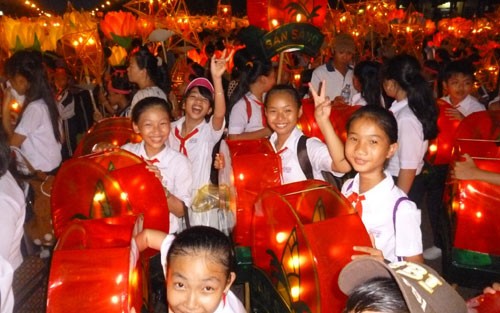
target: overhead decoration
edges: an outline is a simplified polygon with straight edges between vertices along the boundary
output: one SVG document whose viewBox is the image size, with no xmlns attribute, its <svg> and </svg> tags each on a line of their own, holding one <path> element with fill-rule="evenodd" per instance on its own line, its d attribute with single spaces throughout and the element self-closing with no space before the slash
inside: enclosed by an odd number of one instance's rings
<svg viewBox="0 0 500 313">
<path fill-rule="evenodd" d="M 247 13 L 250 24 L 263 29 L 269 31 L 287 23 L 308 21 L 316 27 L 321 27 L 323 24 L 327 10 L 328 2 L 325 0 L 298 0 L 294 1 L 286 0 L 257 0 L 255 1 L 247 1 Z"/>
<path fill-rule="evenodd" d="M 104 19 L 100 21 L 100 28 L 106 38 L 110 39 L 125 49 L 129 48 L 133 39 L 137 34 L 137 18 L 133 14 L 129 12 L 119 11 L 112 11 L 107 13 L 104 17 Z"/>
</svg>

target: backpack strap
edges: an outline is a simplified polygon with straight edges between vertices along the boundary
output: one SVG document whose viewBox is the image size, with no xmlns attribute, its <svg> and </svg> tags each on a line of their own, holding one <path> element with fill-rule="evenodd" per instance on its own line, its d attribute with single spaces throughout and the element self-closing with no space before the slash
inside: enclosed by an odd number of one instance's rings
<svg viewBox="0 0 500 313">
<path fill-rule="evenodd" d="M 311 162 L 308 156 L 306 142 L 307 144 L 308 137 L 304 135 L 302 135 L 299 139 L 297 147 L 297 155 L 298 159 L 301 169 L 306 177 L 308 179 L 312 179 L 314 178 L 313 173 Z"/>
<path fill-rule="evenodd" d="M 243 98 L 246 104 L 247 121 L 249 124 L 252 113 L 252 108 L 250 100 L 245 96 L 243 96 Z"/>
<path fill-rule="evenodd" d="M 411 200 L 407 197 L 402 197 L 398 198 L 393 209 L 393 223 L 394 233 L 396 237 L 396 213 L 398 209 L 399 205 L 402 201 L 409 200 Z M 400 261 L 403 259 L 397 255 L 398 261 Z"/>
</svg>

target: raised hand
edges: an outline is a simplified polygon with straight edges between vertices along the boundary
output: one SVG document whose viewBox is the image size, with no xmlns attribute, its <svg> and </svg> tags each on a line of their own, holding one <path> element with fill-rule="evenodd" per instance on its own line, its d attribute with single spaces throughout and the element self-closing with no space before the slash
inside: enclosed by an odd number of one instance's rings
<svg viewBox="0 0 500 313">
<path fill-rule="evenodd" d="M 214 55 L 211 59 L 211 63 L 210 68 L 213 78 L 218 78 L 222 77 L 222 76 L 227 69 L 227 65 L 231 59 L 233 55 L 233 52 L 228 53 L 226 49 L 225 49 L 222 54 L 221 58 L 216 58 L 214 53 Z"/>
<path fill-rule="evenodd" d="M 326 84 L 325 80 L 321 81 L 319 92 L 315 90 L 311 83 L 309 83 L 309 88 L 314 100 L 315 108 L 315 118 L 318 123 L 322 121 L 328 121 L 331 113 L 331 101 L 327 95 L 326 97 Z"/>
</svg>

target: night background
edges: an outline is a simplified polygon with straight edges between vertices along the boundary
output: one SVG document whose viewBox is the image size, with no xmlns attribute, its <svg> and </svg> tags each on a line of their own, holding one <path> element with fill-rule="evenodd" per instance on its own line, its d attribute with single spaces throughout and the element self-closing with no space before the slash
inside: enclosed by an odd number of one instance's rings
<svg viewBox="0 0 500 313">
<path fill-rule="evenodd" d="M 433 8 L 443 3 L 450 2 L 451 8 L 456 7 L 460 3 L 465 9 L 457 14 L 470 19 L 474 15 L 480 17 L 486 12 L 493 10 L 493 5 L 498 4 L 500 0 L 465 0 L 461 1 L 453 0 L 449 1 L 445 0 L 398 0 L 396 5 L 406 7 L 412 2 L 416 9 L 420 11 L 424 6 Z M 29 16 L 38 16 L 37 11 L 30 9 L 24 4 L 25 0 L 0 0 L 0 9 L 5 15 L 9 15 L 14 17 Z M 192 15 L 215 15 L 218 0 L 185 0 L 188 7 Z M 68 0 L 34 0 L 38 7 L 51 13 L 55 13 L 61 15 L 66 11 Z M 241 17 L 246 15 L 246 6 L 247 0 L 222 0 L 223 4 L 231 3 L 232 7 L 233 15 Z M 103 0 L 72 0 L 71 3 L 77 9 L 91 10 L 106 2 Z M 109 0 L 112 4 L 105 9 L 113 11 L 119 10 L 123 4 L 129 2 L 128 0 Z M 341 0 L 329 0 L 330 6 L 335 9 Z M 345 0 L 344 3 L 355 3 L 360 2 L 359 0 Z"/>
</svg>

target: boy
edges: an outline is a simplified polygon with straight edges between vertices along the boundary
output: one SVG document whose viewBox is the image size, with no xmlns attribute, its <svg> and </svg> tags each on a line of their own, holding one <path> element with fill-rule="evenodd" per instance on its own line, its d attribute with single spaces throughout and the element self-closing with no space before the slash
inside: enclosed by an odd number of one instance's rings
<svg viewBox="0 0 500 313">
<path fill-rule="evenodd" d="M 355 90 L 353 84 L 353 70 L 351 63 L 356 50 L 355 43 L 353 37 L 345 33 L 336 35 L 332 49 L 333 58 L 326 63 L 316 68 L 313 72 L 311 82 L 314 89 L 319 91 L 319 87 L 321 81 L 325 80 L 328 86 L 328 88 L 326 96 L 331 100 L 340 101 L 345 104 L 343 99 L 340 97 L 342 89 L 348 84 L 350 87 L 350 94 L 354 96 Z"/>
<path fill-rule="evenodd" d="M 449 63 L 444 69 L 443 78 L 443 87 L 447 94 L 440 99 L 444 101 L 450 106 L 441 105 L 441 109 L 445 107 L 445 114 L 452 119 L 456 119 L 461 120 L 472 113 L 485 110 L 484 106 L 475 98 L 470 94 L 473 90 L 474 78 L 474 74 L 475 70 L 472 64 L 466 60 L 458 60 Z M 429 178 L 427 186 L 427 204 L 434 240 L 434 245 L 424 251 L 424 259 L 433 260 L 441 256 L 440 241 L 440 223 L 442 219 L 441 202 L 444 190 L 444 186 L 448 171 L 448 164 L 432 164 L 429 173 Z"/>
</svg>

